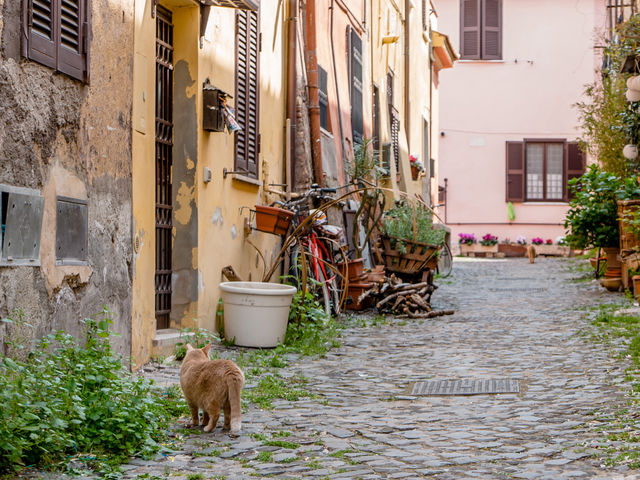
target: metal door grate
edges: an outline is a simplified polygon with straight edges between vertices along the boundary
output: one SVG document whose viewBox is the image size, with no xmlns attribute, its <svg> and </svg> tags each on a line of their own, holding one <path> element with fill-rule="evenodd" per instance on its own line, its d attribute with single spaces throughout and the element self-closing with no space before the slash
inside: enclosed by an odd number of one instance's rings
<svg viewBox="0 0 640 480">
<path fill-rule="evenodd" d="M 155 312 L 158 329 L 170 328 L 171 297 L 172 255 L 172 176 L 173 122 L 173 29 L 171 12 L 158 6 L 157 11 L 156 36 L 156 162 L 156 263 L 155 286 Z"/>
</svg>

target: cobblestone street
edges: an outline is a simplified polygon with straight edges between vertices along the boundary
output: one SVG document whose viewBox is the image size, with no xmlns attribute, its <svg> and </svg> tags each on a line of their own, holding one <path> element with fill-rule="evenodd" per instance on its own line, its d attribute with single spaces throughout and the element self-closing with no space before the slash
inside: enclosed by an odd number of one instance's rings
<svg viewBox="0 0 640 480">
<path fill-rule="evenodd" d="M 525 260 L 456 259 L 453 276 L 435 281 L 440 285 L 432 300 L 435 309 L 455 309 L 456 315 L 421 321 L 397 319 L 385 324 L 346 329 L 341 346 L 320 359 L 293 359 L 281 372 L 282 376 L 305 375 L 314 398 L 294 402 L 278 401 L 270 412 L 252 407 L 243 414 L 243 434 L 235 439 L 220 431 L 221 422 L 213 434 L 188 435 L 179 453 L 152 461 L 136 460 L 124 467 L 127 479 L 140 475 L 203 478 L 337 478 L 536 479 L 592 478 L 605 479 L 640 479 L 640 475 L 623 467 L 604 467 L 597 455 L 603 435 L 593 430 L 594 410 L 611 408 L 623 403 L 624 364 L 610 358 L 607 347 L 591 343 L 580 331 L 589 324 L 583 319 L 585 308 L 617 298 L 593 282 L 576 282 L 568 266 L 575 260 L 537 258 L 535 265 Z M 433 379 L 519 379 L 519 394 L 448 396 L 410 396 L 412 382 Z M 178 382 L 177 370 L 170 368 L 153 372 L 158 379 Z M 289 442 L 269 447 L 253 433 Z"/>
</svg>

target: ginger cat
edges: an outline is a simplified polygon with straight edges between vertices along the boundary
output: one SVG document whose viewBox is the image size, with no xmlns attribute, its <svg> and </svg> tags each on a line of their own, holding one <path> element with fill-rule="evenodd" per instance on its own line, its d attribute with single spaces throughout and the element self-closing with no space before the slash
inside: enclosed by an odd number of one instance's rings
<svg viewBox="0 0 640 480">
<path fill-rule="evenodd" d="M 224 429 L 236 433 L 241 430 L 241 392 L 244 381 L 244 375 L 237 365 L 231 360 L 209 360 L 210 344 L 201 349 L 197 349 L 187 344 L 187 352 L 180 369 L 180 384 L 191 413 L 193 426 L 197 426 L 199 422 L 199 409 L 203 410 L 203 423 L 205 432 L 209 432 L 215 428 L 220 415 L 220 409 L 224 408 Z"/>
</svg>

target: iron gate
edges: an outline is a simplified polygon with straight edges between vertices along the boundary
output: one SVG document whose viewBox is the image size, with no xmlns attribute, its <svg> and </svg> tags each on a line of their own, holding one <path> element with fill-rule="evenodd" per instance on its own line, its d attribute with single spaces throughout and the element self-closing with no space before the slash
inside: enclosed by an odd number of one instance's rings
<svg viewBox="0 0 640 480">
<path fill-rule="evenodd" d="M 156 329 L 164 329 L 170 327 L 172 260 L 172 161 L 173 139 L 173 29 L 171 12 L 158 6 L 157 10 L 156 37 L 156 126 L 155 134 L 156 180 L 156 205 L 155 209 L 156 227 L 156 261 L 155 284 L 155 301 Z"/>
</svg>

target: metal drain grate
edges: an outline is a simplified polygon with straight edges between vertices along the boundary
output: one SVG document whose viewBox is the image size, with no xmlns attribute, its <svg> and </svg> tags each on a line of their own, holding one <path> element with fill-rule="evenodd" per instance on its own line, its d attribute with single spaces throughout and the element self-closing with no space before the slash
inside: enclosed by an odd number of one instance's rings
<svg viewBox="0 0 640 480">
<path fill-rule="evenodd" d="M 438 395 L 468 395 L 489 394 L 512 393 L 519 393 L 519 381 L 514 379 L 489 379 L 479 380 L 466 379 L 462 380 L 433 380 L 415 383 L 410 395 L 421 395 L 425 396 Z"/>
<path fill-rule="evenodd" d="M 522 287 L 519 287 L 515 288 L 490 288 L 489 291 L 494 292 L 543 292 L 548 290 L 545 288 L 538 288 Z"/>
</svg>

